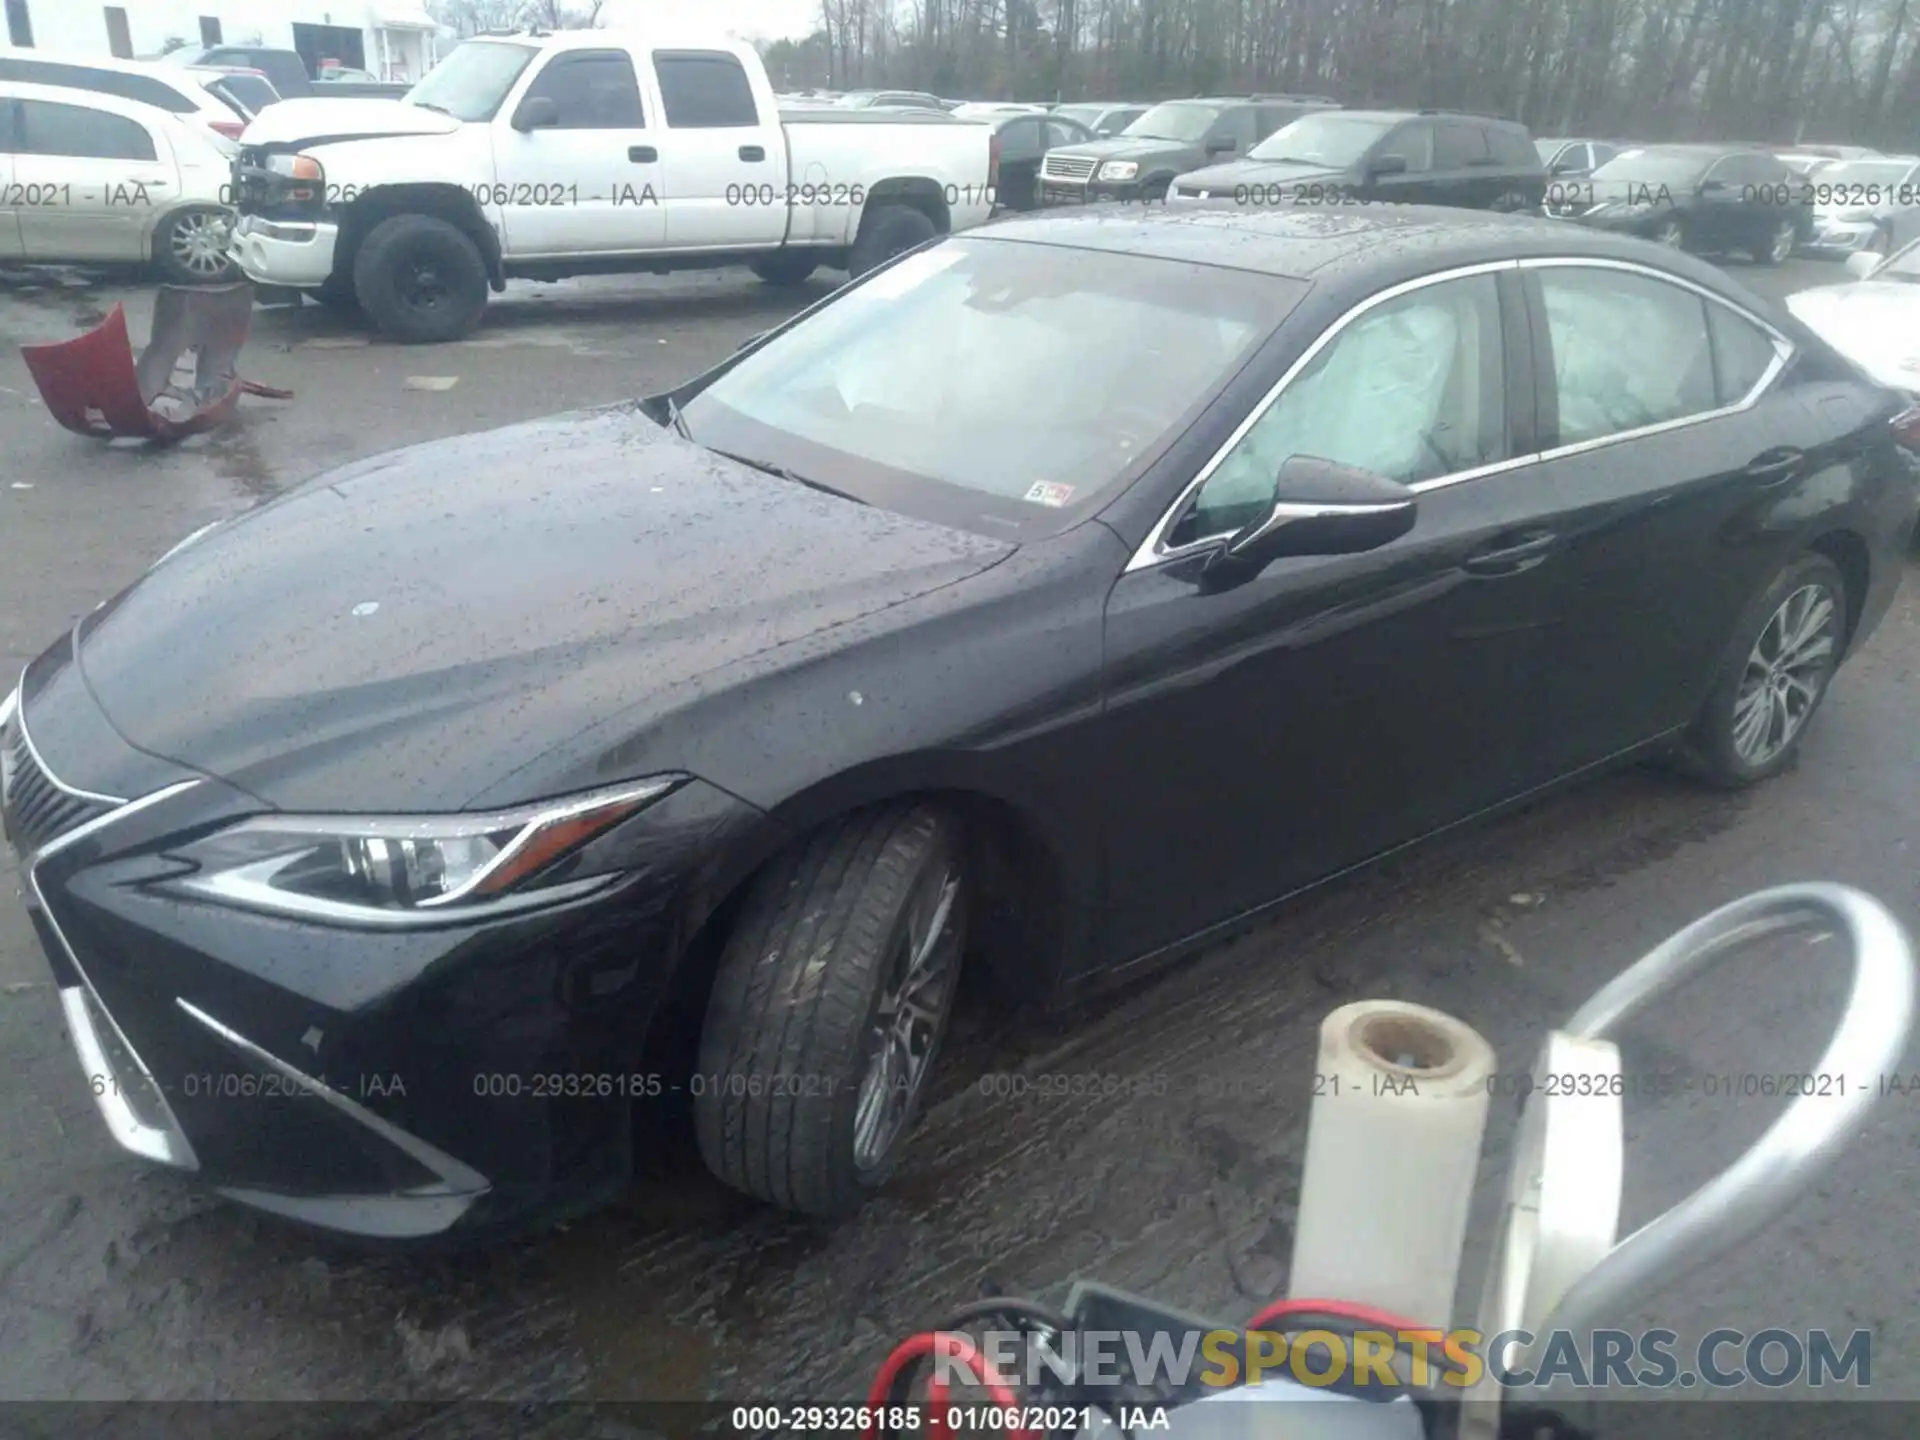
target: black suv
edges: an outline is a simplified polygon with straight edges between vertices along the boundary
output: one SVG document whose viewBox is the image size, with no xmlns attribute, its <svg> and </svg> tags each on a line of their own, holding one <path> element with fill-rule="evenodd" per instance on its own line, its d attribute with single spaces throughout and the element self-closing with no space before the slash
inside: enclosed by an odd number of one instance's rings
<svg viewBox="0 0 1920 1440">
<path fill-rule="evenodd" d="M 1169 198 L 1169 204 L 1306 205 L 1352 203 L 1412 203 L 1510 211 L 1536 209 L 1546 196 L 1548 176 L 1527 129 L 1515 121 L 1465 113 L 1344 110 L 1307 115 L 1265 139 L 1241 160 L 1179 175 Z"/>
<path fill-rule="evenodd" d="M 1043 200 L 1164 199 L 1175 176 L 1221 157 L 1245 155 L 1271 134 L 1312 111 L 1337 108 L 1337 102 L 1318 96 L 1267 95 L 1173 100 L 1153 105 L 1115 137 L 1052 149 L 1045 155 L 1040 174 Z"/>
<path fill-rule="evenodd" d="M 1645 237 L 1675 248 L 1708 253 L 1745 252 L 1761 263 L 1781 264 L 1812 231 L 1811 209 L 1802 201 L 1808 188 L 1778 156 L 1757 149 L 1728 145 L 1676 144 L 1628 148 L 1585 178 L 1554 182 L 1544 208 L 1548 216 Z"/>
</svg>

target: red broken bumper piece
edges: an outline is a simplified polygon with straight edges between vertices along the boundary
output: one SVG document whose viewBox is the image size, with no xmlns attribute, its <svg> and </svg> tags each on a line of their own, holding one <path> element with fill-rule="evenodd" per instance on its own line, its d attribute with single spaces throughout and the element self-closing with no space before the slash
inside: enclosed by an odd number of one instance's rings
<svg viewBox="0 0 1920 1440">
<path fill-rule="evenodd" d="M 119 303 L 98 327 L 72 340 L 22 347 L 23 358 L 51 415 L 65 428 L 90 437 L 170 440 L 216 428 L 231 418 L 242 392 L 286 400 L 292 393 L 240 379 L 235 366 L 247 336 L 252 314 L 252 286 L 243 284 L 204 288 L 160 287 L 157 293 L 152 331 L 147 347 L 135 359 L 123 307 Z M 193 355 L 191 368 L 182 373 L 189 352 Z"/>
</svg>

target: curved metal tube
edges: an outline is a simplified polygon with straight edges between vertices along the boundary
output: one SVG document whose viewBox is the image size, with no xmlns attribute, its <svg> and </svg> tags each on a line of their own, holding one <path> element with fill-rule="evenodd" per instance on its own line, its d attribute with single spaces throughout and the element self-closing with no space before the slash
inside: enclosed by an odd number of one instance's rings
<svg viewBox="0 0 1920 1440">
<path fill-rule="evenodd" d="M 1774 887 L 1729 903 L 1675 934 L 1596 993 L 1561 1029 L 1590 1039 L 1615 1039 L 1622 1024 L 1682 984 L 1710 970 L 1747 945 L 1770 934 L 1815 926 L 1836 929 L 1850 942 L 1854 976 L 1844 1012 L 1822 1058 L 1808 1070 L 1847 1078 L 1844 1094 L 1800 1095 L 1738 1160 L 1679 1203 L 1623 1240 L 1571 1288 L 1537 1334 L 1566 1330 L 1582 1334 L 1742 1243 L 1791 1207 L 1818 1180 L 1827 1163 L 1850 1144 L 1878 1095 L 1877 1077 L 1898 1068 L 1913 1024 L 1916 985 L 1914 952 L 1900 922 L 1874 898 L 1848 887 L 1826 882 Z"/>
</svg>

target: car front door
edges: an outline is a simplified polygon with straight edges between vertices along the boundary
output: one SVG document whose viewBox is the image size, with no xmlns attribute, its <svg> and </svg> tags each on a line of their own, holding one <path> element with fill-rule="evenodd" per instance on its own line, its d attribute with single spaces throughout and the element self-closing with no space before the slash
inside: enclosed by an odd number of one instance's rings
<svg viewBox="0 0 1920 1440">
<path fill-rule="evenodd" d="M 1427 203 L 1473 208 L 1489 208 L 1502 191 L 1501 179 L 1492 169 L 1493 159 L 1483 128 L 1467 120 L 1447 119 L 1434 124 L 1433 168 L 1420 198 Z"/>
<path fill-rule="evenodd" d="M 1058 121 L 1043 122 L 1039 117 L 1022 117 L 998 127 L 1000 162 L 997 203 L 1016 209 L 1030 208 L 1035 202 L 1035 187 L 1041 160 L 1047 148 L 1047 130 L 1060 126 Z"/>
<path fill-rule="evenodd" d="M 30 259 L 130 262 L 146 259 L 146 236 L 158 210 L 178 199 L 179 179 L 170 144 L 158 130 L 129 117 L 89 104 L 76 92 L 75 103 L 22 100 L 18 102 L 20 137 L 13 161 L 22 252 Z"/>
<path fill-rule="evenodd" d="M 1698 251 L 1720 252 L 1737 243 L 1742 231 L 1742 218 L 1746 209 L 1742 193 L 1743 168 L 1740 156 L 1725 156 L 1714 163 L 1701 178 L 1692 202 L 1686 233 L 1688 248 Z M 1674 199 L 1688 198 L 1675 194 Z"/>
<path fill-rule="evenodd" d="M 1219 163 L 1242 156 L 1257 143 L 1257 128 L 1255 111 L 1251 106 L 1241 105 L 1228 108 L 1220 112 L 1206 134 L 1204 141 L 1206 164 Z"/>
<path fill-rule="evenodd" d="M 1391 203 L 1425 203 L 1433 167 L 1435 144 L 1434 125 L 1425 119 L 1404 122 L 1378 141 L 1368 158 L 1363 193 L 1367 197 Z M 1384 160 L 1390 168 L 1379 169 Z"/>
<path fill-rule="evenodd" d="M 1536 704 L 1572 597 L 1553 548 L 1561 502 L 1550 480 L 1526 461 L 1533 419 L 1524 307 L 1512 261 L 1437 276 L 1363 301 L 1313 343 L 1175 502 L 1113 588 L 1107 616 L 1107 753 L 1116 758 L 1107 824 L 1109 955 L 1147 954 L 1551 779 L 1545 740 L 1558 720 Z M 1299 454 L 1360 466 L 1405 484 L 1419 505 L 1412 532 L 1369 554 L 1279 560 L 1236 586 L 1209 585 L 1205 562 L 1230 533 L 1269 514 L 1279 465 Z"/>
<path fill-rule="evenodd" d="M 815 217 L 845 214 L 851 177 L 829 175 L 822 166 L 791 177 L 795 190 L 789 195 L 784 133 L 773 109 L 762 115 L 745 69 L 737 58 L 723 51 L 656 50 L 653 62 L 664 105 L 666 131 L 661 138 L 667 199 L 667 243 L 670 248 L 765 248 L 787 238 L 790 200 L 795 207 L 796 232 L 811 236 Z"/>
<path fill-rule="evenodd" d="M 1523 266 L 1541 335 L 1542 466 L 1568 507 L 1558 524 L 1562 565 L 1583 598 L 1559 638 L 1565 660 L 1551 669 L 1560 769 L 1593 763 L 1691 721 L 1742 608 L 1763 589 L 1782 560 L 1757 517 L 1806 475 L 1823 426 L 1812 409 L 1778 381 L 1789 344 L 1756 318 L 1652 270 L 1608 262 L 1540 261 Z"/>
<path fill-rule="evenodd" d="M 508 254 L 514 258 L 634 252 L 661 248 L 666 226 L 657 135 L 648 128 L 640 87 L 630 58 L 622 49 L 560 51 L 532 78 L 507 123 L 493 126 L 495 177 L 473 187 L 489 216 L 502 227 Z M 546 123 L 532 125 L 536 107 L 547 109 Z"/>
</svg>

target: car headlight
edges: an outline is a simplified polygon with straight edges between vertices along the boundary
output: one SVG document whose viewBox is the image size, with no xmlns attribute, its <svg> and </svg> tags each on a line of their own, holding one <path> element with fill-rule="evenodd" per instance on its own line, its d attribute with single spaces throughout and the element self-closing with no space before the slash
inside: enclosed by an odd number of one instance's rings
<svg viewBox="0 0 1920 1440">
<path fill-rule="evenodd" d="M 614 875 L 584 866 L 581 852 L 589 843 L 676 787 L 683 777 L 665 775 L 631 785 L 499 813 L 383 818 L 272 815 L 251 818 L 166 853 L 197 868 L 163 883 L 173 889 L 239 907 L 338 923 L 388 926 L 442 924 L 574 898 L 610 881 Z"/>
<path fill-rule="evenodd" d="M 1139 168 L 1137 162 L 1111 161 L 1101 165 L 1100 175 L 1102 179 L 1116 181 L 1132 180 L 1137 176 Z"/>
<path fill-rule="evenodd" d="M 302 154 L 276 153 L 265 157 L 264 168 L 269 172 L 287 179 L 322 182 L 324 178 L 324 169 L 315 158 Z"/>
</svg>

